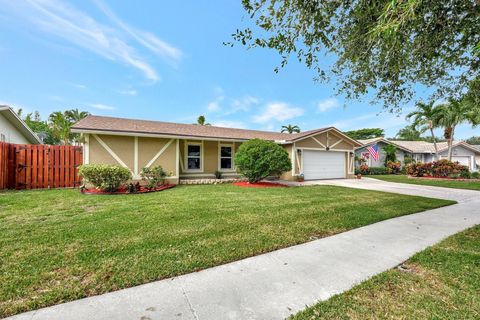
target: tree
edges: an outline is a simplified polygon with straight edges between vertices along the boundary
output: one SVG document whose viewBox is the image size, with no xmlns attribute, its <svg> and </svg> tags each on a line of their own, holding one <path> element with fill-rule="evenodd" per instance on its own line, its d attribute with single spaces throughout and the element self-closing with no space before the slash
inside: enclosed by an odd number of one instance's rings
<svg viewBox="0 0 480 320">
<path fill-rule="evenodd" d="M 464 141 L 467 142 L 468 144 L 475 145 L 480 145 L 480 136 L 473 136 Z"/>
<path fill-rule="evenodd" d="M 197 118 L 197 123 L 195 124 L 208 126 L 212 125 L 210 123 L 206 123 L 206 121 L 205 116 L 201 115 Z"/>
<path fill-rule="evenodd" d="M 287 124 L 289 125 L 286 125 L 282 126 L 281 130 L 281 134 L 282 133 L 286 132 L 290 134 L 295 133 L 300 133 L 300 131 L 301 131 L 299 126 L 295 125 Z"/>
<path fill-rule="evenodd" d="M 383 137 L 385 134 L 383 129 L 377 128 L 364 128 L 366 129 L 362 129 L 349 131 L 344 132 L 346 135 L 353 139 L 358 140 L 363 140 L 375 138 L 379 137 Z"/>
<path fill-rule="evenodd" d="M 65 111 L 65 117 L 71 121 L 71 122 L 75 123 L 83 119 L 89 115 L 90 115 L 90 113 L 86 111 L 79 111 L 77 107 L 76 109 L 73 109 Z"/>
<path fill-rule="evenodd" d="M 58 139 L 64 145 L 69 145 L 72 138 L 71 134 L 71 130 L 72 122 L 66 117 L 64 112 L 57 111 L 50 114 L 49 119 L 49 126 L 51 129 L 54 137 Z"/>
<path fill-rule="evenodd" d="M 385 166 L 387 166 L 387 164 L 389 161 L 396 162 L 397 158 L 396 155 L 397 149 L 394 145 L 388 144 L 386 146 L 382 148 L 385 154 Z"/>
<path fill-rule="evenodd" d="M 283 172 L 291 170 L 291 163 L 287 151 L 276 143 L 259 139 L 252 139 L 240 145 L 238 150 L 235 155 L 235 164 L 238 171 L 240 173 L 246 177 L 250 183 L 254 183 L 272 175 L 279 175 Z"/>
<path fill-rule="evenodd" d="M 436 120 L 439 125 L 444 128 L 444 136 L 448 143 L 448 160 L 452 160 L 452 147 L 454 139 L 455 130 L 458 125 L 466 123 L 470 124 L 474 127 L 480 124 L 480 108 L 478 105 L 474 105 L 467 99 L 458 100 L 451 98 L 448 102 L 438 106 L 439 111 L 436 117 Z"/>
<path fill-rule="evenodd" d="M 39 135 L 44 137 L 42 140 L 43 143 L 52 145 L 59 144 L 60 140 L 56 137 L 54 135 L 52 131 L 47 122 L 42 120 L 39 112 L 35 111 L 34 113 L 30 113 L 25 116 L 24 121 L 31 130 Z"/>
<path fill-rule="evenodd" d="M 314 69 L 318 80 L 327 80 L 332 73 L 337 80 L 337 90 L 352 99 L 373 93 L 375 101 L 382 102 L 386 109 L 400 109 L 402 104 L 414 98 L 417 84 L 436 89 L 432 97 L 449 96 L 459 98 L 463 89 L 478 74 L 480 50 L 480 27 L 478 2 L 473 0 L 412 0 L 408 1 L 390 0 L 368 1 L 352 0 L 314 1 L 241 0 L 248 15 L 256 24 L 256 28 L 239 29 L 233 36 L 233 40 L 249 47 L 271 48 L 281 55 L 280 67 L 285 66 L 292 55 L 309 68 Z M 325 64 L 325 54 L 335 59 L 333 65 Z"/>
<path fill-rule="evenodd" d="M 438 158 L 438 150 L 434 130 L 438 125 L 437 121 L 439 109 L 434 106 L 434 102 L 432 101 L 428 103 L 418 102 L 416 105 L 416 110 L 408 114 L 406 118 L 409 120 L 413 118 L 412 129 L 418 130 L 422 133 L 429 129 L 433 141 L 435 152 L 435 157 Z M 399 132 L 397 136 L 401 133 Z"/>
<path fill-rule="evenodd" d="M 399 140 L 410 141 L 421 141 L 425 139 L 421 137 L 421 132 L 417 130 L 415 126 L 413 125 L 409 125 L 404 128 L 399 130 L 400 131 L 396 134 L 395 138 Z"/>
</svg>

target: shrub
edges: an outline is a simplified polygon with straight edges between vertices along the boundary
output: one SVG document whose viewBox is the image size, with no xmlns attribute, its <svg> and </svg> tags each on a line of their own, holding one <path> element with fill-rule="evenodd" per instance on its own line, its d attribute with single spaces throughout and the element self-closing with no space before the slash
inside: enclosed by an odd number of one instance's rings
<svg viewBox="0 0 480 320">
<path fill-rule="evenodd" d="M 222 179 L 222 172 L 217 170 L 214 174 L 216 179 Z"/>
<path fill-rule="evenodd" d="M 365 175 L 368 174 L 369 170 L 369 166 L 366 164 L 362 164 L 359 169 L 359 171 L 360 173 Z"/>
<path fill-rule="evenodd" d="M 451 177 L 469 176 L 469 172 L 468 167 L 461 165 L 457 162 L 452 162 L 443 158 L 442 160 L 426 163 L 412 163 L 408 165 L 406 170 L 409 175 L 417 177 L 429 176 L 436 177 Z"/>
<path fill-rule="evenodd" d="M 235 164 L 237 168 L 237 171 L 246 177 L 251 184 L 272 175 L 279 175 L 286 171 L 291 170 L 291 163 L 287 151 L 276 143 L 259 139 L 252 139 L 242 144 L 239 148 L 235 156 Z"/>
<path fill-rule="evenodd" d="M 407 154 L 406 156 L 405 154 L 404 160 L 404 164 L 405 166 L 411 164 L 411 163 L 415 163 L 415 161 L 412 156 Z"/>
<path fill-rule="evenodd" d="M 480 172 L 476 171 L 478 172 L 472 172 L 471 174 L 471 178 L 474 179 L 479 179 L 480 177 Z"/>
<path fill-rule="evenodd" d="M 370 167 L 368 173 L 370 175 L 382 175 L 389 174 L 389 168 L 383 167 Z"/>
<path fill-rule="evenodd" d="M 460 171 L 460 175 L 459 173 L 460 178 L 465 179 L 470 179 L 471 177 L 471 176 L 470 172 L 466 171 Z"/>
<path fill-rule="evenodd" d="M 82 176 L 86 183 L 90 183 L 97 188 L 105 191 L 112 192 L 116 191 L 122 184 L 126 182 L 132 178 L 131 172 L 126 168 L 117 165 L 97 164 L 92 164 L 88 165 L 83 165 L 79 167 L 79 175 Z"/>
<path fill-rule="evenodd" d="M 396 155 L 397 149 L 394 145 L 390 145 L 390 144 L 383 147 L 383 150 L 385 154 L 385 167 L 389 161 L 396 162 L 397 160 Z"/>
<path fill-rule="evenodd" d="M 151 189 L 156 188 L 159 184 L 163 184 L 166 176 L 167 176 L 167 174 L 163 169 L 161 166 L 156 166 L 152 168 L 148 167 L 143 167 L 140 176 L 143 178 L 141 179 L 147 182 L 146 188 Z"/>
<path fill-rule="evenodd" d="M 387 164 L 388 173 L 391 174 L 397 174 L 400 172 L 401 168 L 401 163 L 398 161 L 388 161 Z"/>
</svg>

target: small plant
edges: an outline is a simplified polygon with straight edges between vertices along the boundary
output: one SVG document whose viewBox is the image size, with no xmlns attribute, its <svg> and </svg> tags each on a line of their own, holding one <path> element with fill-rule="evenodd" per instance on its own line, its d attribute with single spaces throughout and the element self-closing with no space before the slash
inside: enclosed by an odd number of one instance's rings
<svg viewBox="0 0 480 320">
<path fill-rule="evenodd" d="M 391 174 L 397 174 L 400 172 L 401 168 L 401 163 L 398 161 L 388 161 L 387 164 L 388 173 Z"/>
<path fill-rule="evenodd" d="M 471 176 L 470 172 L 466 171 L 460 171 L 460 178 L 465 179 L 470 179 L 471 177 Z"/>
<path fill-rule="evenodd" d="M 479 179 L 480 177 L 480 172 L 476 171 L 477 172 L 472 172 L 471 174 L 471 178 L 474 179 Z"/>
<path fill-rule="evenodd" d="M 109 192 L 113 192 L 117 191 L 120 186 L 132 178 L 132 174 L 127 168 L 120 166 L 116 165 L 98 164 L 91 164 L 89 165 L 83 165 L 79 167 L 79 175 L 84 179 L 86 183 L 90 183 L 98 189 L 103 190 Z"/>
<path fill-rule="evenodd" d="M 291 170 L 291 162 L 288 154 L 286 150 L 274 142 L 258 139 L 252 139 L 242 144 L 239 148 L 235 156 L 235 164 L 238 171 L 240 173 L 246 177 L 250 183 L 254 183 L 272 175 L 279 175 L 284 172 Z"/>
<path fill-rule="evenodd" d="M 128 184 L 127 189 L 127 193 L 137 193 L 140 189 L 140 184 L 137 182 L 136 184 L 130 183 Z"/>
<path fill-rule="evenodd" d="M 216 179 L 222 179 L 222 172 L 217 170 L 214 174 Z"/>
<path fill-rule="evenodd" d="M 296 178 L 298 182 L 304 182 L 304 174 L 303 172 L 299 174 Z"/>
<path fill-rule="evenodd" d="M 164 183 L 165 178 L 167 174 L 163 169 L 161 166 L 157 166 L 150 168 L 151 167 L 146 167 L 142 168 L 140 175 L 143 178 L 141 179 L 147 182 L 146 188 L 150 189 L 154 189 L 159 185 Z"/>
</svg>

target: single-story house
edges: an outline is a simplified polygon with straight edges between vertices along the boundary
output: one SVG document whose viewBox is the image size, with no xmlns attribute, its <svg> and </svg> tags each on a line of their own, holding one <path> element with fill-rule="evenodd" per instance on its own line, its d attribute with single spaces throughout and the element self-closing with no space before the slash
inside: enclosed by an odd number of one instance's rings
<svg viewBox="0 0 480 320">
<path fill-rule="evenodd" d="M 383 149 L 386 145 L 394 145 L 397 149 L 396 156 L 399 161 L 403 164 L 405 155 L 410 154 L 411 151 L 386 139 L 382 137 L 377 137 L 379 138 L 375 138 L 364 140 L 357 140 L 363 145 L 356 149 L 355 153 L 357 157 L 365 159 L 366 163 L 369 167 L 380 167 L 384 166 L 385 162 L 385 157 L 386 155 Z M 377 144 L 379 156 L 377 160 L 373 158 L 368 150 L 368 147 L 372 146 Z"/>
<path fill-rule="evenodd" d="M 142 168 L 160 165 L 171 174 L 170 181 L 176 183 L 179 179 L 202 178 L 214 178 L 216 170 L 222 172 L 223 176 L 230 177 L 238 176 L 235 168 L 234 157 L 240 145 L 245 141 L 256 138 L 272 141 L 282 146 L 289 154 L 292 164 L 292 170 L 283 174 L 281 179 L 292 180 L 303 173 L 306 180 L 317 179 L 348 178 L 354 177 L 354 151 L 360 144 L 333 127 L 323 128 L 292 134 L 188 124 L 107 117 L 90 115 L 75 124 L 71 132 L 80 133 L 84 136 L 84 164 L 119 164 L 127 168 L 132 172 L 134 179 L 140 179 L 139 174 Z"/>
<path fill-rule="evenodd" d="M 410 156 L 416 161 L 425 163 L 435 161 L 435 148 L 433 143 L 422 141 L 411 141 L 387 140 L 382 137 L 368 140 L 359 140 L 363 145 L 355 150 L 356 157 L 364 158 L 369 166 L 384 166 L 385 152 L 384 154 L 383 147 L 387 144 L 394 145 L 397 149 L 397 159 L 403 163 L 406 155 Z M 468 167 L 472 171 L 477 171 L 480 165 L 477 160 L 480 156 L 480 150 L 469 144 L 463 141 L 454 141 L 452 146 L 452 161 L 457 162 Z M 438 159 L 446 159 L 448 156 L 448 142 L 437 142 L 438 155 Z M 367 147 L 376 144 L 377 144 L 379 150 L 380 158 L 378 161 L 374 161 L 370 156 Z"/>
<path fill-rule="evenodd" d="M 38 136 L 31 130 L 23 120 L 19 117 L 15 111 L 8 106 L 0 105 L 0 142 L 4 142 L 18 144 L 40 144 L 42 143 Z"/>
</svg>

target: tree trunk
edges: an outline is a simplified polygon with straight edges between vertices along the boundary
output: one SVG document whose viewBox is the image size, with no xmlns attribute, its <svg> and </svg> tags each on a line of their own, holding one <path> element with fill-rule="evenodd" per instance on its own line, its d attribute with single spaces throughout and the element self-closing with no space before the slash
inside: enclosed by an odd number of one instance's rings
<svg viewBox="0 0 480 320">
<path fill-rule="evenodd" d="M 454 136 L 455 127 L 452 127 L 450 136 L 448 140 L 448 160 L 451 161 L 452 161 L 452 148 Z"/>
<path fill-rule="evenodd" d="M 431 127 L 430 125 L 430 130 L 433 141 L 435 152 L 435 160 L 438 160 L 438 149 L 435 136 L 433 129 L 432 125 Z"/>
</svg>

